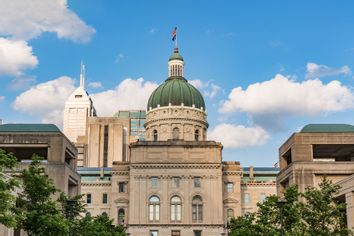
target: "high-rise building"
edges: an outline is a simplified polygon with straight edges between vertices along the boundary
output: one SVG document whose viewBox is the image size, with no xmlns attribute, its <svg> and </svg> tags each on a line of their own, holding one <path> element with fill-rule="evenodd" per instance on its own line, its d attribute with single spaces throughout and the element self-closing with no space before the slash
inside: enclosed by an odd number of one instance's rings
<svg viewBox="0 0 354 236">
<path fill-rule="evenodd" d="M 65 104 L 64 112 L 63 129 L 64 134 L 73 142 L 76 143 L 79 136 L 84 136 L 86 133 L 86 128 L 88 117 L 96 116 L 96 112 L 91 99 L 87 92 L 85 90 L 85 68 L 83 64 L 81 64 L 80 82 L 80 86 L 72 93 L 68 99 Z"/>
<path fill-rule="evenodd" d="M 120 110 L 114 115 L 115 117 L 128 118 L 130 119 L 130 131 L 129 136 L 134 139 L 137 140 L 145 140 L 145 126 L 144 128 L 146 117 L 146 111 L 144 110 Z"/>
</svg>

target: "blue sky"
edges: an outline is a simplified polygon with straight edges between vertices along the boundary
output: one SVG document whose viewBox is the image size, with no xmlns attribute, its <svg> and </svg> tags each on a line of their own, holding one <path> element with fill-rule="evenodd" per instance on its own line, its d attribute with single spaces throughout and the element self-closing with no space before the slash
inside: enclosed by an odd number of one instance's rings
<svg viewBox="0 0 354 236">
<path fill-rule="evenodd" d="M 185 60 L 185 76 L 204 94 L 209 116 L 209 137 L 224 142 L 224 160 L 240 160 L 242 165 L 271 166 L 278 160 L 278 147 L 292 134 L 308 123 L 344 123 L 353 124 L 354 93 L 353 88 L 354 44 L 354 18 L 352 11 L 354 5 L 352 1 L 174 1 L 119 1 L 83 0 L 67 1 L 18 0 L 10 1 L 0 0 L 2 6 L 0 10 L 0 71 L 1 88 L 0 93 L 0 117 L 7 123 L 61 122 L 64 103 L 66 98 L 78 84 L 80 61 L 83 60 L 86 66 L 87 88 L 100 115 L 109 115 L 119 109 L 144 108 L 148 97 L 152 90 L 167 77 L 167 60 L 173 49 L 171 33 L 174 26 L 178 26 L 178 40 L 180 51 Z"/>
</svg>

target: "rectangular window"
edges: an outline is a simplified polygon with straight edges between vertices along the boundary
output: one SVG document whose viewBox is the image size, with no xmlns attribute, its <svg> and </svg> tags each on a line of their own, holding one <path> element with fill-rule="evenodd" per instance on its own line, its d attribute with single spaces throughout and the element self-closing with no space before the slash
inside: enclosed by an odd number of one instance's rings
<svg viewBox="0 0 354 236">
<path fill-rule="evenodd" d="M 264 199 L 265 201 L 266 195 L 265 193 L 261 193 L 259 197 L 259 202 L 262 203 L 263 203 Z"/>
<path fill-rule="evenodd" d="M 172 187 L 175 188 L 179 188 L 180 186 L 180 179 L 182 178 L 178 177 L 173 177 L 172 180 Z"/>
<path fill-rule="evenodd" d="M 171 232 L 171 236 L 180 236 L 181 235 L 179 230 L 172 230 Z"/>
<path fill-rule="evenodd" d="M 244 202 L 245 204 L 249 204 L 250 202 L 250 197 L 249 193 L 244 193 Z"/>
<path fill-rule="evenodd" d="M 196 188 L 200 188 L 201 186 L 201 178 L 199 177 L 194 177 L 193 181 L 195 189 Z"/>
<path fill-rule="evenodd" d="M 103 204 L 107 204 L 108 202 L 108 197 L 107 193 L 103 193 L 102 198 L 102 202 Z"/>
<path fill-rule="evenodd" d="M 151 230 L 150 232 L 150 236 L 158 236 L 158 231 L 156 230 Z"/>
<path fill-rule="evenodd" d="M 86 202 L 87 204 L 91 204 L 92 200 L 92 196 L 89 192 L 87 195 L 86 193 Z"/>
<path fill-rule="evenodd" d="M 229 182 L 230 183 L 226 183 L 226 188 L 228 193 L 232 193 L 233 191 L 233 183 Z"/>
<path fill-rule="evenodd" d="M 194 231 L 194 236 L 202 236 L 202 231 L 200 230 L 194 230 L 193 233 Z"/>
<path fill-rule="evenodd" d="M 120 194 L 121 193 L 125 192 L 125 184 L 126 186 L 125 182 L 119 182 L 118 184 Z"/>
<path fill-rule="evenodd" d="M 150 178 L 151 184 L 151 188 L 155 188 L 159 187 L 159 179 L 156 177 L 152 177 Z"/>
<path fill-rule="evenodd" d="M 106 167 L 108 166 L 108 125 L 105 125 L 104 128 L 104 142 L 103 157 L 104 161 L 103 159 L 103 166 Z"/>
</svg>

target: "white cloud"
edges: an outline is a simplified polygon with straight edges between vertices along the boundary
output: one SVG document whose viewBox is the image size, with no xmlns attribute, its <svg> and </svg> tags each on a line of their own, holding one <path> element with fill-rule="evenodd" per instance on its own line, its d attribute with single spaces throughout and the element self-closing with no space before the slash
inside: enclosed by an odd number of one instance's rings
<svg viewBox="0 0 354 236">
<path fill-rule="evenodd" d="M 125 55 L 121 53 L 120 53 L 116 56 L 115 63 L 118 64 L 125 58 Z"/>
<path fill-rule="evenodd" d="M 93 102 L 99 116 L 111 116 L 119 110 L 126 109 L 141 109 L 145 110 L 150 95 L 153 91 L 158 86 L 156 83 L 148 81 L 145 82 L 143 78 L 140 78 L 136 80 L 128 78 L 122 81 L 115 89 L 102 92 L 91 95 Z"/>
<path fill-rule="evenodd" d="M 101 82 L 90 82 L 88 85 L 88 87 L 95 89 L 100 88 L 102 88 L 103 87 Z"/>
<path fill-rule="evenodd" d="M 61 127 L 62 126 L 63 112 L 65 102 L 75 88 L 74 84 L 74 80 L 67 76 L 63 76 L 53 80 L 38 84 L 17 96 L 15 100 L 12 105 L 15 110 L 21 111 L 32 115 L 41 117 L 42 122 L 47 123 L 53 123 Z"/>
<path fill-rule="evenodd" d="M 221 90 L 221 87 L 217 85 L 210 81 L 206 83 L 198 79 L 199 80 L 189 80 L 188 82 L 201 91 L 204 96 L 211 98 L 215 97 L 217 93 Z"/>
<path fill-rule="evenodd" d="M 0 16 L 0 35 L 9 35 L 16 39 L 27 40 L 40 36 L 43 32 L 51 32 L 56 33 L 58 38 L 69 39 L 75 42 L 86 42 L 90 41 L 91 37 L 95 32 L 94 28 L 85 24 L 75 13 L 68 8 L 67 0 L 52 0 L 48 1 L 38 0 L 13 0 L 9 1 L 1 1 Z"/>
<path fill-rule="evenodd" d="M 0 102 L 1 102 L 6 98 L 4 96 L 0 96 Z"/>
<path fill-rule="evenodd" d="M 338 81 L 334 80 L 324 85 L 321 80 L 316 79 L 297 82 L 286 77 L 278 73 L 273 79 L 259 83 L 251 84 L 244 90 L 240 87 L 234 88 L 229 95 L 227 100 L 222 105 L 219 112 L 226 113 L 231 113 L 237 111 L 249 113 L 251 116 L 270 115 L 284 116 L 295 115 L 317 115 L 323 112 L 331 112 L 344 110 L 349 108 L 353 108 L 354 102 L 354 97 L 350 89 L 343 85 Z"/>
<path fill-rule="evenodd" d="M 269 138 L 268 134 L 263 128 L 259 127 L 245 127 L 241 125 L 236 125 L 223 123 L 218 125 L 214 129 L 209 130 L 208 135 L 208 139 L 215 140 L 221 142 L 225 147 L 234 148 L 242 148 L 246 147 L 263 145 Z"/>
<path fill-rule="evenodd" d="M 33 69 L 38 65 L 38 61 L 37 57 L 33 55 L 32 47 L 28 46 L 27 42 L 20 40 L 13 40 L 2 38 L 0 38 L 0 75 L 6 75 L 21 76 L 24 70 L 29 69 Z"/>
<path fill-rule="evenodd" d="M 310 63 L 307 63 L 307 72 L 305 76 L 305 78 L 309 79 L 318 78 L 329 76 L 344 75 L 350 75 L 351 73 L 351 69 L 346 65 L 343 66 L 339 68 L 332 68 L 325 65 L 320 65 L 312 62 L 308 62 Z"/>
</svg>

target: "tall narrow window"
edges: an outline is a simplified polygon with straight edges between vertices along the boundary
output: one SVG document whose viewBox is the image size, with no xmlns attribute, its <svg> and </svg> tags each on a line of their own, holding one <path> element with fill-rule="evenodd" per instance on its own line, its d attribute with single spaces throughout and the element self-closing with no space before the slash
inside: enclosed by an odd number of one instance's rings
<svg viewBox="0 0 354 236">
<path fill-rule="evenodd" d="M 228 182 L 227 184 L 226 182 L 226 188 L 228 193 L 232 193 L 233 191 L 233 183 L 232 182 Z"/>
<path fill-rule="evenodd" d="M 231 209 L 227 209 L 227 217 L 229 223 L 231 219 L 234 218 L 234 210 L 230 208 Z"/>
<path fill-rule="evenodd" d="M 123 225 L 124 223 L 125 217 L 125 213 L 124 208 L 123 210 L 122 208 L 118 210 L 118 223 L 119 225 Z"/>
<path fill-rule="evenodd" d="M 108 125 L 105 125 L 104 128 L 104 139 L 103 156 L 103 166 L 106 167 L 108 166 Z"/>
<path fill-rule="evenodd" d="M 158 197 L 156 196 L 151 196 L 149 200 L 149 220 L 152 221 L 159 221 L 160 206 L 160 202 Z"/>
<path fill-rule="evenodd" d="M 182 202 L 180 197 L 176 196 L 175 196 L 171 198 L 171 221 L 181 221 L 181 209 Z"/>
<path fill-rule="evenodd" d="M 198 141 L 199 139 L 199 131 L 197 128 L 195 131 L 195 141 Z"/>
<path fill-rule="evenodd" d="M 202 219 L 203 211 L 203 207 L 202 198 L 199 196 L 195 196 L 192 200 L 192 220 L 195 221 L 201 221 Z"/>
<path fill-rule="evenodd" d="M 124 182 L 120 182 L 119 181 L 118 186 L 119 193 L 121 193 L 125 192 L 126 183 Z"/>
<path fill-rule="evenodd" d="M 153 141 L 157 141 L 158 139 L 158 134 L 157 130 L 153 130 Z"/>
<path fill-rule="evenodd" d="M 102 202 L 103 204 L 107 204 L 108 202 L 108 197 L 107 193 L 103 193 L 102 198 Z"/>
<path fill-rule="evenodd" d="M 86 203 L 89 204 L 92 202 L 92 196 L 89 192 L 87 195 L 86 193 Z"/>
<path fill-rule="evenodd" d="M 250 197 L 249 193 L 244 193 L 244 202 L 245 204 L 249 204 L 250 202 Z"/>
<path fill-rule="evenodd" d="M 179 188 L 180 186 L 180 182 L 181 178 L 179 177 L 172 177 L 172 187 L 175 188 Z"/>
<path fill-rule="evenodd" d="M 202 236 L 202 231 L 200 230 L 194 230 L 193 233 L 194 231 L 194 236 Z"/>
<path fill-rule="evenodd" d="M 174 129 L 173 127 L 173 139 L 175 140 L 179 139 L 179 128 L 175 127 Z"/>
</svg>

